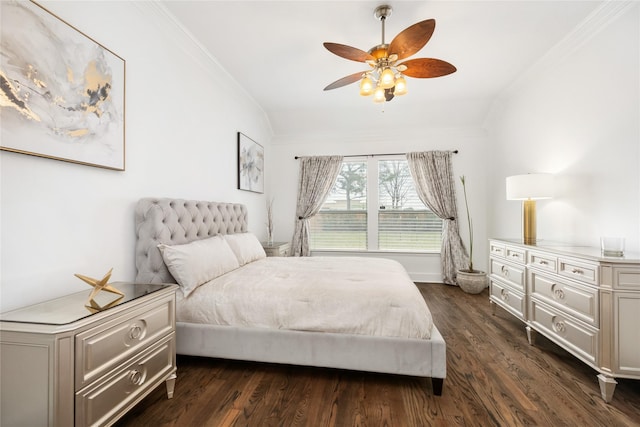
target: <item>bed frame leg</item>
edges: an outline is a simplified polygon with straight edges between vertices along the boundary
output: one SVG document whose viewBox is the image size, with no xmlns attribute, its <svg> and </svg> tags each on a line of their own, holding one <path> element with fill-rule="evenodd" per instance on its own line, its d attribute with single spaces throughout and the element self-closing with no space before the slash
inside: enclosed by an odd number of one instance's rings
<svg viewBox="0 0 640 427">
<path fill-rule="evenodd" d="M 438 396 L 442 396 L 444 378 L 431 378 L 433 391 L 434 395 Z"/>
</svg>

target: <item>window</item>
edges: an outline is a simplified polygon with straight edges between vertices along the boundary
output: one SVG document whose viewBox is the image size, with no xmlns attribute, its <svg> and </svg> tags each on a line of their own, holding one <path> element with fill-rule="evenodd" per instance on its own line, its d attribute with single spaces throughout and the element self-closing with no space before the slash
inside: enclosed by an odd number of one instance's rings
<svg viewBox="0 0 640 427">
<path fill-rule="evenodd" d="M 310 222 L 310 249 L 405 251 L 439 251 L 441 243 L 442 221 L 422 203 L 418 197 L 411 177 L 406 159 L 399 156 L 393 158 L 358 160 L 345 160 L 332 190 L 320 211 Z"/>
<path fill-rule="evenodd" d="M 352 249 L 367 250 L 367 244 L 367 163 L 362 161 L 344 161 L 333 188 L 319 213 L 310 220 L 310 249 Z"/>
</svg>

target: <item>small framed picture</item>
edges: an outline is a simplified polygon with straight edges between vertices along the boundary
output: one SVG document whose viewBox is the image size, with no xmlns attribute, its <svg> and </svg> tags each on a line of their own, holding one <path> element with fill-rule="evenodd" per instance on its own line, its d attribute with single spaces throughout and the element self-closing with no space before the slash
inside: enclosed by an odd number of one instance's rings
<svg viewBox="0 0 640 427">
<path fill-rule="evenodd" d="M 238 154 L 238 189 L 260 193 L 264 193 L 264 148 L 259 144 L 240 132 L 237 133 Z"/>
</svg>

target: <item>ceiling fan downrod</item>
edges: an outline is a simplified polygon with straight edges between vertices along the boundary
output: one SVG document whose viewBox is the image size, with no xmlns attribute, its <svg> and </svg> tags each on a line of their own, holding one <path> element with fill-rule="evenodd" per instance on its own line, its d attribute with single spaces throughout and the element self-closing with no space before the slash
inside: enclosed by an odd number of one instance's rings
<svg viewBox="0 0 640 427">
<path fill-rule="evenodd" d="M 385 22 L 387 17 L 391 16 L 392 11 L 392 7 L 388 5 L 382 5 L 377 7 L 374 11 L 374 17 L 381 21 L 382 31 L 382 37 L 381 44 L 384 45 L 385 43 Z"/>
</svg>

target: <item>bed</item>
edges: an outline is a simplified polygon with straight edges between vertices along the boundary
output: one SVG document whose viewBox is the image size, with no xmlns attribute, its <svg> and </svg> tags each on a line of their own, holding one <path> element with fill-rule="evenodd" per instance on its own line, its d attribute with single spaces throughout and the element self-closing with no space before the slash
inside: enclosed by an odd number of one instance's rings
<svg viewBox="0 0 640 427">
<path fill-rule="evenodd" d="M 241 204 L 158 198 L 143 198 L 137 203 L 135 211 L 137 283 L 177 283 L 185 285 L 178 292 L 176 306 L 177 353 L 185 355 L 354 370 L 431 378 L 434 395 L 441 395 L 446 371 L 446 345 L 417 289 L 404 269 L 396 261 L 364 258 L 312 257 L 296 258 L 267 258 L 249 259 L 236 250 L 235 241 L 246 241 L 249 236 L 247 208 Z M 182 249 L 204 245 L 208 248 L 220 240 L 227 240 L 240 261 L 238 267 L 228 266 L 227 272 L 200 286 L 190 287 L 192 271 L 199 269 L 189 262 L 195 257 Z M 355 327 L 344 313 L 358 312 L 378 299 L 388 299 L 387 317 L 364 315 L 350 316 L 357 319 L 369 316 L 377 326 L 372 328 L 369 321 Z M 392 299 L 412 292 L 420 298 L 410 298 L 425 306 L 426 314 L 419 306 L 413 318 L 400 317 L 398 305 Z M 277 299 L 267 286 L 287 287 L 288 299 Z M 331 299 L 338 287 L 355 292 L 349 297 Z M 274 309 L 269 312 L 258 312 L 255 304 L 264 305 L 273 299 Z M 394 289 L 391 295 L 379 295 L 381 287 L 371 290 L 376 283 Z M 238 282 L 247 286 L 243 294 L 235 295 Z M 301 275 L 307 271 L 317 271 L 313 280 Z M 378 267 L 383 267 L 378 273 L 365 277 L 365 273 Z M 226 312 L 212 314 L 214 306 L 226 308 Z M 215 268 L 220 269 L 228 262 L 221 257 Z M 329 290 L 318 291 L 322 277 Z M 329 317 L 340 320 L 327 327 Z M 249 318 L 241 317 L 243 311 L 250 313 Z M 232 301 L 239 301 L 241 308 L 232 305 Z M 295 311 L 307 314 L 295 317 Z"/>
</svg>

